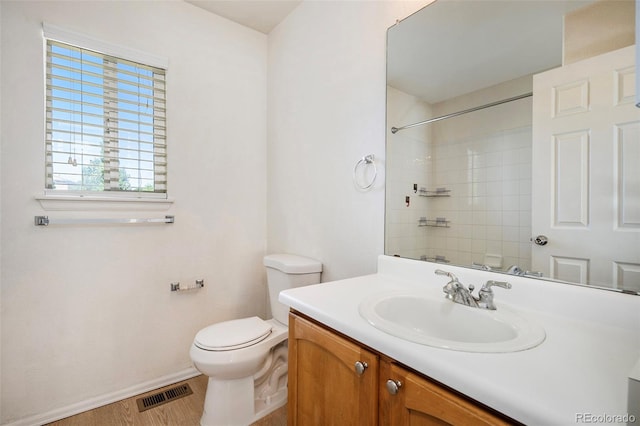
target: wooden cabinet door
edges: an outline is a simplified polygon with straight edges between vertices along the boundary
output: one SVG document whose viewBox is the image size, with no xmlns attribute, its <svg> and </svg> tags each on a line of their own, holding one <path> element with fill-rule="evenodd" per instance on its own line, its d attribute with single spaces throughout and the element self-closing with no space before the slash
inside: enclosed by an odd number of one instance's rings
<svg viewBox="0 0 640 426">
<path fill-rule="evenodd" d="M 294 314 L 290 314 L 289 323 L 288 426 L 374 426 L 378 424 L 378 358 L 376 354 L 363 349 L 356 344 Z M 367 367 L 359 374 L 356 367 L 356 362 L 366 363 Z"/>
<path fill-rule="evenodd" d="M 390 426 L 463 425 L 467 426 L 478 425 L 505 425 L 510 424 L 503 419 L 479 407 L 455 393 L 417 375 L 393 363 L 380 361 L 380 425 Z M 386 385 L 387 380 L 392 380 L 400 384 L 396 394 L 391 394 Z"/>
</svg>

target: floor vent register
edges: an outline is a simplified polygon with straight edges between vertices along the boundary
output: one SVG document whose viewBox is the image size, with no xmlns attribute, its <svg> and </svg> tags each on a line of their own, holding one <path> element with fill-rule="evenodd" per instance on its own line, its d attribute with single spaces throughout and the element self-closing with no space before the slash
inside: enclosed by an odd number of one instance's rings
<svg viewBox="0 0 640 426">
<path fill-rule="evenodd" d="M 182 384 L 157 393 L 136 399 L 136 401 L 139 411 L 142 412 L 159 406 L 172 401 L 192 394 L 193 392 L 188 384 Z"/>
</svg>

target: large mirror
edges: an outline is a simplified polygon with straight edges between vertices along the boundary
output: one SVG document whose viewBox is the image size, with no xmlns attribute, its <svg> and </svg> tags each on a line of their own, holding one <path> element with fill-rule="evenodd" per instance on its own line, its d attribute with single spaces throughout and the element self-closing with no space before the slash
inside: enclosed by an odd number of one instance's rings
<svg viewBox="0 0 640 426">
<path fill-rule="evenodd" d="M 598 287 L 640 295 L 640 109 L 635 107 L 635 1 L 438 0 L 388 29 L 385 254 Z"/>
</svg>

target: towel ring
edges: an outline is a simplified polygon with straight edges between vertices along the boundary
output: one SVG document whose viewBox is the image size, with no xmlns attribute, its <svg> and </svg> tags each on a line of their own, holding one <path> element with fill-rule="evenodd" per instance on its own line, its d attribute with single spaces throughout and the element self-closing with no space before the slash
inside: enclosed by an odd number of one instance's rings
<svg viewBox="0 0 640 426">
<path fill-rule="evenodd" d="M 360 159 L 356 164 L 353 171 L 353 179 L 356 186 L 361 189 L 364 190 L 371 188 L 375 181 L 377 177 L 377 168 L 374 161 L 374 155 L 370 154 Z M 357 171 L 360 166 L 363 165 L 365 166 L 370 164 L 373 165 L 374 172 L 370 182 L 364 185 L 358 182 L 357 175 Z"/>
</svg>

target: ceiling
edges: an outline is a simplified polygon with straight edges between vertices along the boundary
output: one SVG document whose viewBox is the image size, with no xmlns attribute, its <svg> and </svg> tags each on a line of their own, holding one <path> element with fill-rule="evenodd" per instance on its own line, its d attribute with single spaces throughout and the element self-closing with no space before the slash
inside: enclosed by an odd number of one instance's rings
<svg viewBox="0 0 640 426">
<path fill-rule="evenodd" d="M 184 0 L 189 3 L 240 24 L 249 27 L 265 34 L 267 34 L 285 18 L 294 9 L 300 4 L 302 0 Z"/>
</svg>

